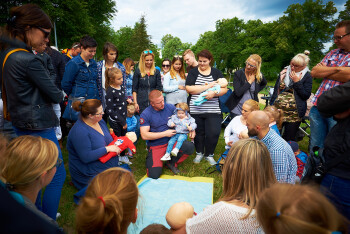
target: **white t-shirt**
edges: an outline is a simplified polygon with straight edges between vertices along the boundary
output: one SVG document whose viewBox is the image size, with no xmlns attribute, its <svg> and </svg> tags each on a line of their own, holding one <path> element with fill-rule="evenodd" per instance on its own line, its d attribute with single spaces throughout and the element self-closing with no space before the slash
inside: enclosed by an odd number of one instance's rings
<svg viewBox="0 0 350 234">
<path fill-rule="evenodd" d="M 247 130 L 247 127 L 241 121 L 241 115 L 239 116 L 237 116 L 232 119 L 225 129 L 224 134 L 225 141 L 226 145 L 225 147 L 226 149 L 230 148 L 227 144 L 228 142 L 233 141 L 233 143 L 234 143 L 239 140 L 239 135 L 242 131 Z"/>
<path fill-rule="evenodd" d="M 187 234 L 199 234 L 208 233 L 212 234 L 235 233 L 264 233 L 261 227 L 257 221 L 255 215 L 255 211 L 253 210 L 250 216 L 246 219 L 239 219 L 247 213 L 248 209 L 224 202 L 219 202 L 209 206 L 202 212 L 190 219 L 186 220 L 186 230 Z"/>
</svg>

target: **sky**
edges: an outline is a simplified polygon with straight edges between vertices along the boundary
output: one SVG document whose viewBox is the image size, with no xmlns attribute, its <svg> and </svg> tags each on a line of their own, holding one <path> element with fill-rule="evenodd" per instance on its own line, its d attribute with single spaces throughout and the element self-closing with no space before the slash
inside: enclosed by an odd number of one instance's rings
<svg viewBox="0 0 350 234">
<path fill-rule="evenodd" d="M 120 28 L 125 26 L 134 27 L 135 22 L 139 21 L 141 15 L 145 15 L 148 33 L 151 37 L 152 42 L 160 46 L 161 38 L 168 33 L 175 37 L 179 37 L 183 43 L 191 43 L 194 45 L 202 34 L 208 31 L 214 31 L 216 21 L 223 19 L 230 19 L 236 17 L 240 19 L 249 20 L 254 20 L 259 19 L 265 22 L 273 21 L 281 17 L 289 5 L 297 3 L 302 3 L 305 1 L 295 0 L 217 0 L 167 0 L 115 0 L 118 12 L 112 21 L 112 26 L 116 31 Z M 339 11 L 343 11 L 346 0 L 334 0 L 335 5 Z"/>
</svg>

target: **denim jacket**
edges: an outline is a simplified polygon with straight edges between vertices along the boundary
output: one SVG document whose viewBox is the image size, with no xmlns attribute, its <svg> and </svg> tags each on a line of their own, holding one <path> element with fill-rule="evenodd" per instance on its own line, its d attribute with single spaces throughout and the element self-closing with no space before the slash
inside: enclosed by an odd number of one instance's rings
<svg viewBox="0 0 350 234">
<path fill-rule="evenodd" d="M 102 90 L 101 83 L 98 82 L 97 71 L 97 63 L 92 59 L 89 60 L 89 68 L 79 54 L 68 62 L 65 68 L 65 72 L 62 81 L 62 88 L 66 94 L 72 97 L 85 97 L 85 99 L 97 99 L 101 100 L 102 94 Z"/>
</svg>

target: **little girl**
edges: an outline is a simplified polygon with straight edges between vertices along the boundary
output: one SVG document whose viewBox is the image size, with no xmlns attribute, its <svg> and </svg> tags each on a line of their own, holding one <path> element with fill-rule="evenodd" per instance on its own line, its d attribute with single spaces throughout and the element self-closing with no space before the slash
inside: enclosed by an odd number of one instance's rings
<svg viewBox="0 0 350 234">
<path fill-rule="evenodd" d="M 116 136 L 125 136 L 127 129 L 126 119 L 127 107 L 127 103 L 124 90 L 121 87 L 123 83 L 123 76 L 122 72 L 117 68 L 114 67 L 106 69 L 105 73 L 106 83 L 105 81 L 106 93 L 105 99 L 106 101 L 106 112 L 109 117 L 109 122 L 111 127 L 113 131 Z M 124 163 L 131 164 L 127 156 L 124 156 L 126 152 L 122 152 L 119 161 Z"/>
<path fill-rule="evenodd" d="M 185 103 L 180 103 L 176 105 L 176 107 L 175 114 L 171 116 L 171 117 L 168 122 L 168 126 L 171 127 L 175 127 L 176 133 L 176 135 L 172 136 L 168 143 L 168 146 L 165 155 L 160 159 L 163 161 L 167 161 L 171 159 L 170 154 L 175 157 L 178 153 L 184 141 L 187 140 L 187 134 L 191 131 L 195 130 L 197 126 L 194 119 L 188 114 L 189 108 L 187 104 Z M 173 150 L 173 147 L 176 142 L 176 146 Z"/>
<path fill-rule="evenodd" d="M 280 135 L 280 133 L 279 129 L 281 129 L 283 121 L 283 111 L 280 109 L 278 109 L 274 106 L 269 106 L 264 109 L 265 113 L 266 112 L 270 119 L 270 123 L 269 125 L 271 129 L 275 130 L 278 135 Z"/>
</svg>

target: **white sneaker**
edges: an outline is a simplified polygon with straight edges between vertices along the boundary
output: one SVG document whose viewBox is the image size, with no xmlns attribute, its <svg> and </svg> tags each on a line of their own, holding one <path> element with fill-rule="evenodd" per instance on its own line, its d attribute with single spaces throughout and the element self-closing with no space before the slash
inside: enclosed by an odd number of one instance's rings
<svg viewBox="0 0 350 234">
<path fill-rule="evenodd" d="M 216 162 L 213 157 L 214 156 L 209 156 L 204 158 L 212 165 L 215 165 L 216 163 Z"/>
<path fill-rule="evenodd" d="M 170 155 L 171 153 L 171 156 L 176 157 L 179 151 L 179 149 L 175 148 L 171 151 Z"/>
<path fill-rule="evenodd" d="M 133 164 L 131 163 L 133 162 L 130 162 L 129 158 L 126 156 L 120 156 L 119 159 L 120 162 L 125 163 L 129 165 Z"/>
<path fill-rule="evenodd" d="M 196 158 L 192 161 L 197 164 L 200 163 L 200 162 L 202 159 L 204 155 L 201 153 L 197 153 Z"/>
<path fill-rule="evenodd" d="M 169 153 L 165 153 L 165 155 L 159 160 L 163 161 L 167 161 L 171 160 L 170 154 Z"/>
<path fill-rule="evenodd" d="M 56 219 L 59 219 L 57 218 L 61 217 L 61 213 L 58 212 L 56 215 Z"/>
</svg>

